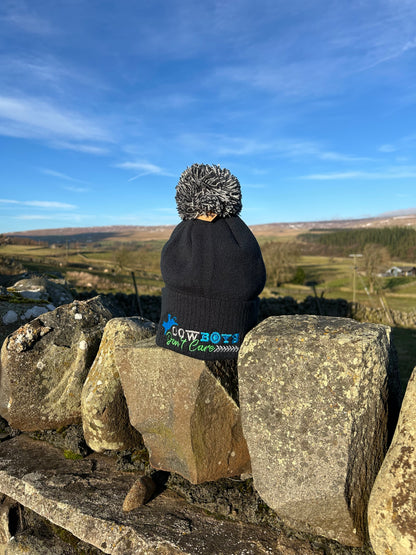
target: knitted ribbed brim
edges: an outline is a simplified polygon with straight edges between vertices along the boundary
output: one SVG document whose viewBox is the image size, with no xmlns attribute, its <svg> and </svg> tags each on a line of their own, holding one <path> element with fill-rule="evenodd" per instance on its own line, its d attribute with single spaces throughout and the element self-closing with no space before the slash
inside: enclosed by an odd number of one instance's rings
<svg viewBox="0 0 416 555">
<path fill-rule="evenodd" d="M 157 345 L 196 358 L 206 360 L 214 360 L 233 359 L 237 358 L 241 343 L 246 333 L 256 325 L 259 305 L 259 298 L 244 302 L 234 300 L 206 298 L 180 293 L 165 286 L 162 293 L 161 319 L 156 338 Z"/>
</svg>

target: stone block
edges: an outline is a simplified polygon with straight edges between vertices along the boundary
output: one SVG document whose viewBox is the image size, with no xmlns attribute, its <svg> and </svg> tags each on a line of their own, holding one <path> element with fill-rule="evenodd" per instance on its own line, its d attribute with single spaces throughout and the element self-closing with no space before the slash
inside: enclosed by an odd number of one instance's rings
<svg viewBox="0 0 416 555">
<path fill-rule="evenodd" d="M 416 552 L 416 370 L 415 368 L 408 383 L 395 433 L 391 444 L 375 482 L 370 498 L 368 513 L 369 530 L 372 547 L 377 555 L 385 554 L 406 555 Z"/>
<path fill-rule="evenodd" d="M 21 327 L 6 338 L 1 349 L 0 384 L 0 414 L 14 428 L 26 431 L 53 429 L 81 422 L 81 390 L 89 370 L 98 350 L 104 328 L 109 319 L 121 315 L 109 307 L 98 297 L 86 301 L 75 301 L 44 314 Z"/>
<path fill-rule="evenodd" d="M 152 338 L 134 346 L 116 348 L 116 361 L 129 411 L 131 424 L 140 431 L 150 456 L 150 463 L 154 468 L 178 473 L 194 484 L 241 474 L 250 470 L 250 465 L 246 442 L 242 434 L 239 407 L 208 369 L 204 361 L 188 357 L 157 346 Z"/>
<path fill-rule="evenodd" d="M 115 318 L 109 321 L 105 327 L 99 350 L 82 389 L 81 402 L 82 420 L 85 440 L 94 451 L 101 452 L 105 450 L 123 450 L 143 446 L 141 435 L 130 423 L 127 406 L 122 388 L 118 371 L 115 363 L 114 352 L 117 345 L 133 345 L 148 337 L 156 334 L 156 327 L 154 323 L 139 317 Z"/>
<path fill-rule="evenodd" d="M 23 297 L 29 299 L 50 301 L 55 307 L 73 302 L 73 296 L 70 290 L 69 285 L 63 278 L 47 278 L 44 276 L 32 276 L 18 281 L 8 290 L 19 293 Z"/>
<path fill-rule="evenodd" d="M 76 542 L 73 548 L 67 546 L 65 553 L 95 553 L 91 546 L 98 548 L 99 552 L 114 555 L 156 554 L 161 555 L 227 555 L 248 554 L 259 555 L 269 553 L 281 555 L 316 555 L 316 550 L 312 549 L 308 540 L 289 537 L 282 531 L 268 527 L 220 519 L 188 504 L 180 496 L 169 490 L 160 491 L 145 505 L 128 512 L 122 510 L 123 501 L 138 476 L 130 473 L 116 471 L 114 458 L 94 453 L 84 460 L 66 460 L 58 450 L 43 442 L 31 440 L 22 434 L 16 438 L 0 444 L 0 491 L 55 525 L 61 527 L 89 545 L 80 546 Z M 42 555 L 59 555 L 61 551 L 43 541 L 34 546 L 18 534 L 14 546 L 28 549 L 25 553 L 38 554 L 34 549 L 44 547 Z M 12 547 L 10 541 L 5 549 Z"/>
<path fill-rule="evenodd" d="M 251 457 L 254 486 L 265 502 L 291 526 L 322 535 L 353 547 L 362 545 L 367 535 L 366 510 L 370 491 L 387 448 L 388 432 L 388 406 L 392 405 L 393 392 L 399 389 L 399 379 L 388 327 L 374 324 L 363 324 L 344 318 L 297 315 L 271 317 L 261 323 L 246 336 L 241 349 L 238 362 L 240 396 L 243 430 Z"/>
</svg>

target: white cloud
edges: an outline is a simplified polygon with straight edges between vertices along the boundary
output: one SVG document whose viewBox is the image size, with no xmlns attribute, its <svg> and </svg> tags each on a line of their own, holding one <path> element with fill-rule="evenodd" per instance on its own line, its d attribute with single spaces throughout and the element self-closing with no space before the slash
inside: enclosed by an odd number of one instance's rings
<svg viewBox="0 0 416 555">
<path fill-rule="evenodd" d="M 63 186 L 62 188 L 71 192 L 78 193 L 86 193 L 91 191 L 91 189 L 86 187 L 67 186 Z"/>
<path fill-rule="evenodd" d="M 135 161 L 133 162 L 125 162 L 117 164 L 114 166 L 122 169 L 139 171 L 140 173 L 129 179 L 128 181 L 132 181 L 146 175 L 156 175 L 167 176 L 172 177 L 173 175 L 162 168 L 156 165 L 149 163 L 145 161 Z"/>
<path fill-rule="evenodd" d="M 252 35 L 251 44 L 244 45 L 244 56 L 227 56 L 224 61 L 216 64 L 213 83 L 241 84 L 245 88 L 258 89 L 278 98 L 295 99 L 326 97 L 345 91 L 351 84 L 364 86 L 375 79 L 381 84 L 385 84 L 378 78 L 391 68 L 395 79 L 407 79 L 411 74 L 411 57 L 416 47 L 415 28 L 416 2 L 395 2 L 393 6 L 389 1 L 377 0 L 370 2 L 318 2 L 291 2 L 286 9 L 289 13 L 279 16 L 275 14 L 276 31 L 273 36 L 269 33 Z M 409 64 L 407 71 L 398 72 L 397 63 Z M 283 9 L 283 2 L 277 2 L 278 10 Z M 246 28 L 242 32 L 247 31 L 248 18 L 244 23 Z M 371 70 L 383 65 L 378 72 Z M 367 72 L 365 80 L 361 74 Z M 209 86 L 208 78 L 205 82 Z"/>
<path fill-rule="evenodd" d="M 416 168 L 397 168 L 395 169 L 390 169 L 371 172 L 365 171 L 328 172 L 330 173 L 313 174 L 302 176 L 303 179 L 314 180 L 333 180 L 356 179 L 372 180 L 391 179 L 401 179 L 416 178 Z"/>
<path fill-rule="evenodd" d="M 127 169 L 142 170 L 146 171 L 150 173 L 159 173 L 163 170 L 161 168 L 153 164 L 146 162 L 126 162 L 118 164 L 115 166 L 123 169 Z"/>
<path fill-rule="evenodd" d="M 38 200 L 30 201 L 19 201 L 11 199 L 0 199 L 0 204 L 7 205 L 16 205 L 37 207 L 41 208 L 50 209 L 61 209 L 65 210 L 70 209 L 75 209 L 78 207 L 71 204 L 54 201 L 36 201 Z"/>
<path fill-rule="evenodd" d="M 44 174 L 62 180 L 82 184 L 88 185 L 88 183 L 82 180 L 73 177 L 61 172 L 46 168 L 40 168 L 39 170 Z M 85 187 L 70 185 L 60 186 L 64 189 L 76 193 L 85 193 L 90 191 L 90 187 Z"/>
<path fill-rule="evenodd" d="M 224 137 L 218 136 L 216 140 L 213 144 L 218 144 L 217 151 L 220 156 L 232 155 L 241 156 L 250 155 L 268 151 L 272 149 L 272 144 L 264 143 L 255 139 L 251 139 L 235 137 Z M 218 142 L 222 140 L 223 141 L 222 145 Z"/>
<path fill-rule="evenodd" d="M 208 133 L 192 134 L 189 133 L 180 135 L 179 139 L 186 148 L 212 151 L 218 156 L 248 156 L 266 153 L 270 155 L 274 155 L 289 158 L 300 158 L 304 159 L 306 156 L 322 160 L 328 160 L 338 162 L 356 162 L 371 161 L 372 158 L 342 153 L 325 149 L 324 146 L 317 142 L 300 139 L 296 139 L 288 137 L 279 139 L 268 140 L 235 136 L 230 136 L 223 134 Z"/>
<path fill-rule="evenodd" d="M 0 205 L 3 204 L 20 204 L 20 201 L 13 200 L 9 199 L 0 199 Z"/>
<path fill-rule="evenodd" d="M 0 15 L 0 20 L 12 25 L 28 33 L 40 35 L 49 35 L 54 33 L 55 31 L 51 24 L 44 18 L 40 17 L 28 9 L 26 3 L 22 1 L 17 2 L 7 3 L 3 15 Z"/>
<path fill-rule="evenodd" d="M 346 162 L 369 161 L 372 159 L 368 157 L 356 156 L 348 155 L 340 153 L 330 151 L 326 152 L 325 151 L 321 152 L 317 151 L 316 153 L 318 158 L 320 158 L 324 160 L 328 160 Z"/>
<path fill-rule="evenodd" d="M 41 168 L 40 171 L 46 175 L 50 175 L 50 176 L 69 181 L 74 182 L 81 183 L 85 183 L 85 182 L 78 179 L 70 176 L 61 172 L 46 168 Z"/>
<path fill-rule="evenodd" d="M 302 178 L 312 180 L 337 180 L 359 178 L 368 178 L 371 176 L 373 179 L 375 174 L 371 174 L 366 172 L 352 171 L 347 172 L 336 172 L 320 174 L 313 174 L 302 176 Z"/>
<path fill-rule="evenodd" d="M 397 147 L 391 144 L 383 144 L 385 145 L 381 145 L 378 150 L 381 152 L 385 153 L 389 153 L 397 151 Z"/>
<path fill-rule="evenodd" d="M 13 137 L 53 140 L 64 139 L 72 141 L 87 141 L 110 142 L 111 138 L 108 132 L 97 123 L 76 113 L 55 106 L 50 102 L 36 98 L 27 97 L 23 98 L 0 96 L 0 134 Z"/>
<path fill-rule="evenodd" d="M 19 220 L 27 220 L 48 221 L 52 220 L 55 221 L 61 221 L 78 222 L 82 221 L 84 217 L 80 215 L 76 214 L 43 215 L 37 214 L 25 214 L 19 215 L 14 217 L 14 219 Z"/>
<path fill-rule="evenodd" d="M 66 141 L 54 141 L 49 144 L 53 147 L 58 149 L 71 150 L 100 156 L 109 154 L 110 150 L 106 147 L 85 144 L 79 143 L 73 143 Z"/>
<path fill-rule="evenodd" d="M 65 78 L 73 76 L 67 66 L 58 62 L 49 56 L 45 58 L 40 58 L 33 55 L 29 58 L 25 58 L 21 56 L 2 54 L 0 58 L 1 79 L 3 91 L 8 87 L 12 90 L 18 81 L 21 87 L 29 90 L 39 84 L 44 88 L 49 87 L 56 91 L 62 90 L 62 83 Z"/>
<path fill-rule="evenodd" d="M 83 94 L 86 89 L 102 92 L 108 90 L 109 85 L 104 82 L 98 71 L 94 68 L 87 68 L 79 61 L 76 65 L 72 59 L 61 59 L 50 53 L 39 52 L 35 50 L 27 54 L 13 54 L 7 51 L 0 55 L 0 81 L 2 85 L 3 95 L 7 90 L 14 91 L 18 82 L 22 95 L 24 90 L 28 96 L 36 96 L 36 91 L 43 94 L 47 91 L 65 98 L 73 91 Z"/>
<path fill-rule="evenodd" d="M 76 206 L 71 204 L 59 202 L 51 201 L 25 201 L 22 203 L 28 206 L 31 206 L 49 209 L 73 209 L 77 208 Z"/>
<path fill-rule="evenodd" d="M 290 139 L 285 139 L 277 142 L 275 146 L 276 151 L 284 156 L 296 158 L 301 157 L 310 156 L 317 159 L 341 162 L 371 161 L 371 159 L 366 157 L 358 156 L 327 150 L 318 143 L 311 141 L 302 141 Z"/>
</svg>

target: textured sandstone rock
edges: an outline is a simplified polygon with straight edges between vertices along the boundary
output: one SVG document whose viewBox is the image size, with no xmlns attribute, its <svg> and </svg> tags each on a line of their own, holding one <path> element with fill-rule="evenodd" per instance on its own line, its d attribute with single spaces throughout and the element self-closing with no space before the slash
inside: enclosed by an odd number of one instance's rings
<svg viewBox="0 0 416 555">
<path fill-rule="evenodd" d="M 80 422 L 81 416 L 81 390 L 89 369 L 96 355 L 104 328 L 108 320 L 119 314 L 110 307 L 107 307 L 98 296 L 88 301 L 75 301 L 44 314 L 18 329 L 5 340 L 1 352 L 0 383 L 0 414 L 15 428 L 27 431 L 58 428 L 63 426 Z"/>
<path fill-rule="evenodd" d="M 19 298 L 8 294 L 4 299 L 10 299 L 10 302 L 6 300 L 0 302 L 0 348 L 6 337 L 12 333 L 22 325 L 47 312 L 55 309 L 55 306 L 50 303 L 44 304 L 40 304 L 36 301 L 30 300 L 25 301 L 23 298 Z M 14 302 L 17 298 L 18 302 Z"/>
<path fill-rule="evenodd" d="M 407 555 L 411 553 L 416 553 L 416 370 L 414 370 L 408 384 L 402 406 L 396 430 L 390 447 L 378 475 L 371 493 L 368 511 L 369 531 L 372 546 L 377 555 Z"/>
<path fill-rule="evenodd" d="M 13 510 L 16 510 L 18 504 L 13 500 L 5 496 L 0 495 L 0 553 L 1 551 L 1 545 L 8 543 L 12 536 L 11 527 L 11 514 Z"/>
<path fill-rule="evenodd" d="M 44 538 L 33 535 L 33 530 L 26 530 L 12 537 L 8 543 L 4 547 L 5 551 L 1 551 L 2 547 L 0 544 L 0 555 L 73 555 L 84 552 L 77 550 L 61 540 L 57 536 L 54 538 Z M 102 553 L 100 550 L 98 553 Z"/>
<path fill-rule="evenodd" d="M 188 504 L 176 494 L 167 490 L 152 498 L 147 504 L 127 513 L 122 510 L 123 499 L 137 477 L 131 473 L 116 472 L 112 459 L 95 453 L 83 460 L 73 461 L 66 460 L 58 450 L 45 443 L 31 440 L 22 435 L 0 445 L 0 491 L 58 526 L 64 528 L 83 541 L 113 555 L 163 554 L 202 555 L 240 555 L 244 553 L 252 555 L 262 555 L 269 553 L 280 555 L 296 554 L 311 555 L 317 551 L 311 548 L 309 541 L 287 537 L 279 531 L 264 527 L 218 519 Z M 45 554 L 55 552 L 45 550 Z"/>
<path fill-rule="evenodd" d="M 156 346 L 152 338 L 132 347 L 120 347 L 116 349 L 116 361 L 127 402 L 131 422 L 141 433 L 150 455 L 150 464 L 155 468 L 178 473 L 193 483 L 199 483 L 240 474 L 249 471 L 250 466 L 246 442 L 242 434 L 239 408 L 223 387 L 208 370 L 204 362 Z"/>
<path fill-rule="evenodd" d="M 145 504 L 151 497 L 154 493 L 156 489 L 156 485 L 150 476 L 143 476 L 135 481 L 133 485 L 129 491 L 123 503 L 123 511 L 128 512 L 135 509 L 140 506 Z"/>
<path fill-rule="evenodd" d="M 88 444 L 94 451 L 101 452 L 108 449 L 113 450 L 125 450 L 143 445 L 141 436 L 137 430 L 130 425 L 127 407 L 114 357 L 114 352 L 116 345 L 132 345 L 155 334 L 156 328 L 154 323 L 139 317 L 130 318 L 115 318 L 109 321 L 105 327 L 99 350 L 83 387 L 81 398 L 82 421 L 85 439 Z"/>
<path fill-rule="evenodd" d="M 28 299 L 45 300 L 50 302 L 57 307 L 58 306 L 69 303 L 73 301 L 73 297 L 68 284 L 64 279 L 54 278 L 47 278 L 43 276 L 33 276 L 28 278 L 22 279 L 17 282 L 9 289 L 18 293 L 22 296 Z"/>
<path fill-rule="evenodd" d="M 305 316 L 270 317 L 246 335 L 239 357 L 240 402 L 243 426 L 252 462 L 254 486 L 264 501 L 292 526 L 306 529 L 349 545 L 361 545 L 366 535 L 366 510 L 370 491 L 386 450 L 388 431 L 387 405 L 392 404 L 387 387 L 399 389 L 398 374 L 391 361 L 395 359 L 390 340 L 390 328 L 374 324 L 360 324 L 348 318 Z"/>
<path fill-rule="evenodd" d="M 6 337 L 25 323 L 49 311 L 54 310 L 57 306 L 71 302 L 73 297 L 68 285 L 64 279 L 57 279 L 42 277 L 38 276 L 19 280 L 7 290 L 4 286 L 0 290 L 1 299 L 0 300 L 0 347 Z"/>
</svg>

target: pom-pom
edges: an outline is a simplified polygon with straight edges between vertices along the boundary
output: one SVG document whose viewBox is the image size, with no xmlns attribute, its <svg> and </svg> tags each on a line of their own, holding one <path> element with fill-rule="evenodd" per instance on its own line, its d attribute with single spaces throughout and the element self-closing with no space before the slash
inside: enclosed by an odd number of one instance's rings
<svg viewBox="0 0 416 555">
<path fill-rule="evenodd" d="M 221 217 L 238 216 L 242 209 L 241 196 L 241 190 L 239 181 L 230 171 L 217 165 L 194 164 L 189 167 L 181 174 L 176 190 L 176 194 L 175 198 L 179 215 L 184 220 L 194 219 L 201 215 L 213 213 Z"/>
</svg>

